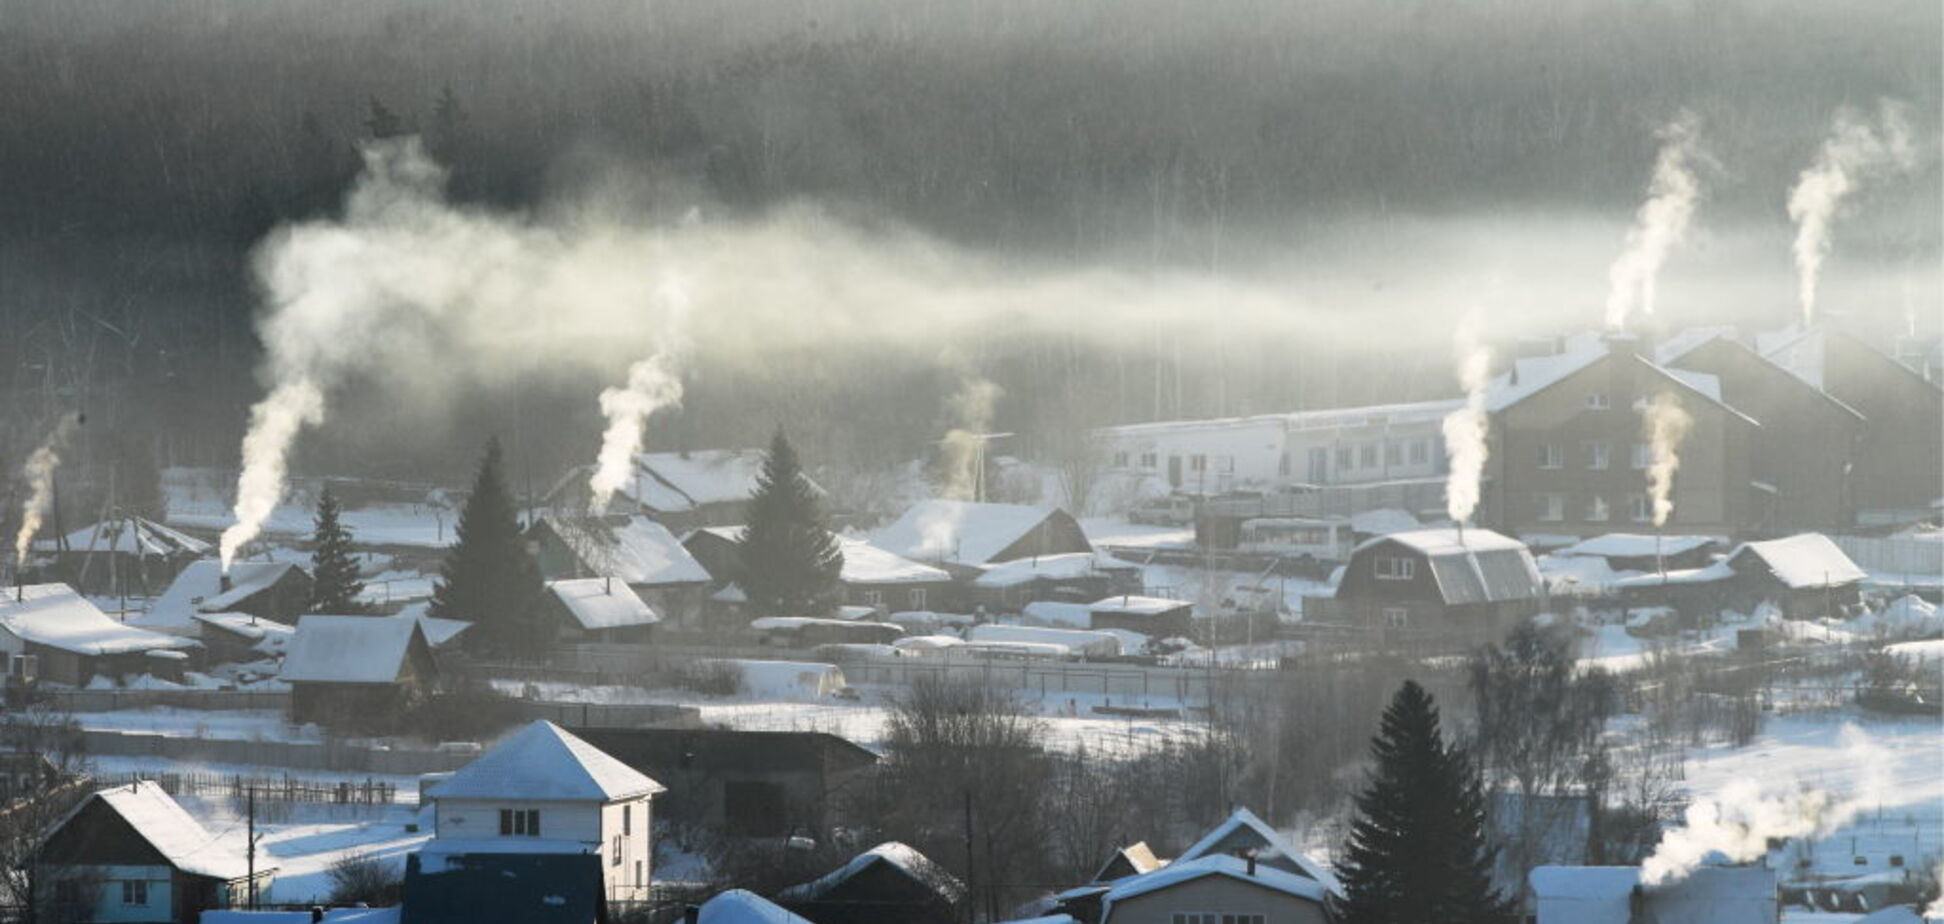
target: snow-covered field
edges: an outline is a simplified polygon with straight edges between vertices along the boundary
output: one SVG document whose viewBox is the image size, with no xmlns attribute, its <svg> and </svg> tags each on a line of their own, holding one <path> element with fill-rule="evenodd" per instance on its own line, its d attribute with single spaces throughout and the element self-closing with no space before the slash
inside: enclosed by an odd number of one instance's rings
<svg viewBox="0 0 1944 924">
<path fill-rule="evenodd" d="M 220 740 L 315 742 L 324 740 L 322 731 L 315 725 L 292 726 L 280 710 L 202 710 L 165 707 L 149 707 L 108 712 L 87 712 L 74 714 L 73 718 L 86 730 L 151 733 L 165 736 Z"/>
</svg>

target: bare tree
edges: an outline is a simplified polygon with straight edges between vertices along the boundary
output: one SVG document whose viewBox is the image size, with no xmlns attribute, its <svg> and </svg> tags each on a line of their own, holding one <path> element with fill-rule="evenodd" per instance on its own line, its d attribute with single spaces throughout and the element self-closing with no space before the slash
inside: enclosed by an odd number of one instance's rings
<svg viewBox="0 0 1944 924">
<path fill-rule="evenodd" d="M 331 902 L 338 904 L 366 903 L 376 905 L 397 900 L 403 882 L 398 870 L 373 853 L 361 851 L 351 851 L 345 853 L 332 863 L 327 872 L 331 887 Z"/>
</svg>

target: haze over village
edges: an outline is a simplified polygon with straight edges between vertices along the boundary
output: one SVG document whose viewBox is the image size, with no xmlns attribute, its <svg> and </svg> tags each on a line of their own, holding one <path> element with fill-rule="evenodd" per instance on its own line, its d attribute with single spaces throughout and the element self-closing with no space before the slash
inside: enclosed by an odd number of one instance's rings
<svg viewBox="0 0 1944 924">
<path fill-rule="evenodd" d="M 806 4 L 421 0 L 0 0 L 0 536 L 0 922 L 152 924 L 1904 924 L 1944 918 L 1944 44 L 1936 3 L 1465 3 L 817 0 Z"/>
</svg>

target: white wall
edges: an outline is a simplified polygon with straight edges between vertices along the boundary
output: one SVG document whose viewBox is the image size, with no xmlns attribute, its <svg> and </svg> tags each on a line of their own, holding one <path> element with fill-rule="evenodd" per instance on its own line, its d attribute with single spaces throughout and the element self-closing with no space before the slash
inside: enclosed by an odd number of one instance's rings
<svg viewBox="0 0 1944 924">
<path fill-rule="evenodd" d="M 172 871 L 167 866 L 87 866 L 62 868 L 75 878 L 94 884 L 91 890 L 95 896 L 95 905 L 88 920 L 96 922 L 165 922 L 173 920 Z M 138 880 L 147 882 L 147 902 L 140 906 L 123 904 L 122 882 Z"/>
<path fill-rule="evenodd" d="M 500 839 L 499 814 L 502 809 L 522 811 L 532 809 L 540 811 L 540 839 L 577 841 L 599 854 L 610 897 L 626 900 L 646 898 L 646 883 L 652 880 L 650 825 L 650 800 L 643 798 L 604 804 L 596 802 L 461 800 L 436 799 L 435 831 L 437 837 L 461 839 Z M 642 887 L 636 888 L 636 862 L 641 864 Z M 520 840 L 520 836 L 506 836 L 505 840 Z"/>
<path fill-rule="evenodd" d="M 1188 493 L 1217 493 L 1241 489 L 1263 489 L 1279 482 L 1285 428 L 1280 416 L 1196 422 L 1181 422 L 1108 428 L 1098 431 L 1107 451 L 1110 470 L 1167 480 L 1171 470 L 1170 459 L 1179 459 L 1180 483 L 1174 487 Z M 1203 457 L 1204 467 L 1196 471 L 1195 456 Z"/>
</svg>

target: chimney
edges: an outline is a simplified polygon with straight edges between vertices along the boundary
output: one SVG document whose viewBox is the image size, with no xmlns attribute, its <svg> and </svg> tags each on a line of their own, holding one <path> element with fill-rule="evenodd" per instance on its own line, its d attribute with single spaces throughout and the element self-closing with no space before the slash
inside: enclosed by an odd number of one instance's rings
<svg viewBox="0 0 1944 924">
<path fill-rule="evenodd" d="M 226 570 L 219 573 L 219 593 L 226 593 L 232 589 L 232 582 L 230 577 Z"/>
<path fill-rule="evenodd" d="M 1456 523 L 1457 542 L 1461 547 L 1465 545 L 1464 532 L 1464 522 L 1459 519 Z"/>
<path fill-rule="evenodd" d="M 325 909 L 321 906 L 312 906 L 310 909 L 310 920 L 315 924 L 324 920 L 325 916 Z"/>
<path fill-rule="evenodd" d="M 1246 854 L 1246 868 L 1248 876 L 1253 877 L 1257 876 L 1257 857 L 1255 851 L 1251 851 Z"/>
<path fill-rule="evenodd" d="M 607 575 L 604 580 L 604 594 L 612 596 L 612 575 Z"/>
<path fill-rule="evenodd" d="M 698 924 L 700 907 L 692 904 L 685 906 L 683 914 L 683 920 L 684 924 Z"/>
</svg>

